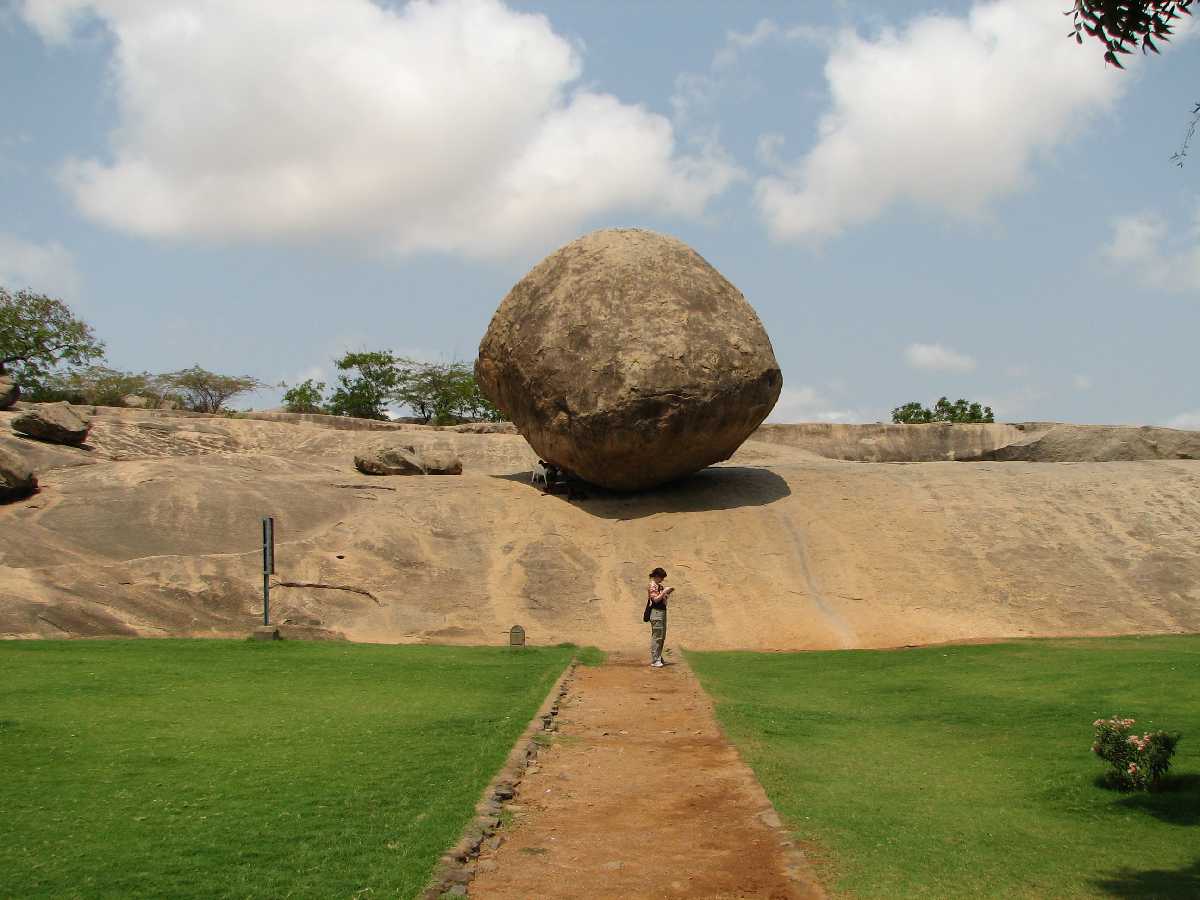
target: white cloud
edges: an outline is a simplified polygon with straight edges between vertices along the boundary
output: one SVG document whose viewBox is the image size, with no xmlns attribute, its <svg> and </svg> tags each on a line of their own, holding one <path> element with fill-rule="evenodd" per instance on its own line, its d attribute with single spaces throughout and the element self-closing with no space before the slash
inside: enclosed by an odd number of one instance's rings
<svg viewBox="0 0 1200 900">
<path fill-rule="evenodd" d="M 811 386 L 802 386 L 798 388 L 784 388 L 777 403 L 767 421 L 773 423 L 787 423 L 810 422 L 844 423 L 872 421 L 862 410 L 850 408 L 842 409 L 834 408 L 828 398 Z"/>
<path fill-rule="evenodd" d="M 498 0 L 416 0 L 395 9 L 360 0 L 27 0 L 23 15 L 49 41 L 67 41 L 78 21 L 94 15 L 114 36 L 113 77 L 119 114 L 110 160 L 78 159 L 65 163 L 60 178 L 84 215 L 117 229 L 154 237 L 343 239 L 375 250 L 498 254 L 569 237 L 589 217 L 629 210 L 696 218 L 739 172 L 712 143 L 682 153 L 668 119 L 604 93 L 575 86 L 582 73 L 581 54 L 540 15 L 514 12 Z"/>
<path fill-rule="evenodd" d="M 1200 409 L 1182 413 L 1173 417 L 1166 422 L 1167 427 L 1185 430 L 1200 430 Z"/>
<path fill-rule="evenodd" d="M 830 46 L 836 33 L 829 29 L 803 24 L 782 26 L 769 18 L 759 20 L 749 32 L 726 31 L 723 45 L 715 51 L 707 73 L 685 72 L 677 76 L 671 101 L 676 123 L 684 123 L 708 111 L 718 97 L 727 92 L 738 79 L 736 70 L 742 54 L 768 43 L 802 43 Z"/>
<path fill-rule="evenodd" d="M 1083 374 L 1075 374 L 1072 378 L 1072 385 L 1078 390 L 1083 391 L 1090 390 L 1093 386 L 1093 381 L 1091 377 Z"/>
<path fill-rule="evenodd" d="M 1030 373 L 1030 366 L 1026 363 L 1015 363 L 1005 366 L 1004 373 L 1007 377 L 1014 378 L 1022 378 L 1027 377 Z"/>
<path fill-rule="evenodd" d="M 24 289 L 70 301 L 78 298 L 81 280 L 71 253 L 57 241 L 41 244 L 29 241 L 12 234 L 0 233 L 0 285 L 12 291 Z"/>
<path fill-rule="evenodd" d="M 1033 159 L 1068 140 L 1095 116 L 1110 107 L 1130 77 L 1117 77 L 1101 63 L 1099 55 L 1068 40 L 1061 8 L 1044 0 L 999 0 L 975 4 L 964 17 L 925 13 L 900 30 L 884 29 L 873 39 L 848 30 L 837 38 L 825 68 L 832 108 L 820 119 L 818 143 L 803 159 L 756 183 L 756 203 L 772 237 L 778 240 L 817 240 L 838 235 L 848 228 L 876 219 L 895 203 L 908 202 L 966 219 L 983 214 L 991 200 L 1027 185 Z"/>
<path fill-rule="evenodd" d="M 904 357 L 910 367 L 926 371 L 939 372 L 964 373 L 974 370 L 976 364 L 973 358 L 939 344 L 912 343 L 904 350 Z"/>
<path fill-rule="evenodd" d="M 1174 292 L 1200 291 L 1200 212 L 1191 228 L 1174 228 L 1160 215 L 1151 211 L 1113 218 L 1111 240 L 1102 248 L 1103 255 L 1113 262 L 1130 270 L 1143 285 L 1153 289 Z"/>
</svg>

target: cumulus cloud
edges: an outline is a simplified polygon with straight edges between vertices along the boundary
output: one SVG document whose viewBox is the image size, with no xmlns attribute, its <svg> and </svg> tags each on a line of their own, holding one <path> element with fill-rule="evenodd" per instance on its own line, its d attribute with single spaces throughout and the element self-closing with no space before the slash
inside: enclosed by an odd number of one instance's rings
<svg viewBox="0 0 1200 900">
<path fill-rule="evenodd" d="M 1034 158 L 1071 138 L 1094 116 L 1110 107 L 1129 78 L 1115 78 L 1095 54 L 1066 39 L 1061 6 L 1041 0 L 996 0 L 975 4 L 964 17 L 926 13 L 899 29 L 886 28 L 872 38 L 847 30 L 836 38 L 825 68 L 832 108 L 820 119 L 818 142 L 803 158 L 756 182 L 756 204 L 773 238 L 780 240 L 818 240 L 839 235 L 846 229 L 878 218 L 893 204 L 907 202 L 962 218 L 982 215 L 989 202 L 1028 183 Z"/>
<path fill-rule="evenodd" d="M 1182 413 L 1173 417 L 1166 422 L 1167 427 L 1185 430 L 1200 430 L 1200 409 Z"/>
<path fill-rule="evenodd" d="M 81 280 L 71 253 L 58 242 L 38 243 L 29 241 L 12 234 L 0 233 L 0 285 L 12 291 L 26 289 L 66 300 L 78 298 Z"/>
<path fill-rule="evenodd" d="M 715 52 L 712 62 L 712 68 L 718 70 L 730 67 L 736 64 L 740 55 L 746 51 L 771 41 L 793 42 L 798 41 L 819 45 L 828 43 L 833 38 L 833 32 L 825 28 L 803 24 L 782 26 L 767 17 L 759 20 L 751 30 L 747 32 L 732 30 L 726 32 L 724 45 Z"/>
<path fill-rule="evenodd" d="M 589 216 L 644 210 L 696 218 L 739 172 L 713 143 L 682 152 L 667 118 L 577 84 L 582 72 L 581 53 L 540 15 L 516 12 L 497 0 L 416 0 L 396 8 L 352 0 L 25 0 L 24 17 L 48 41 L 67 41 L 83 21 L 99 19 L 113 37 L 112 75 L 119 117 L 108 159 L 73 159 L 64 164 L 60 179 L 85 216 L 115 228 L 152 237 L 339 238 L 398 253 L 428 250 L 489 256 L 567 236 Z"/>
<path fill-rule="evenodd" d="M 939 344 L 911 343 L 904 351 L 904 359 L 910 367 L 924 371 L 937 372 L 965 373 L 974 370 L 976 365 L 975 360 L 971 357 Z"/>
<path fill-rule="evenodd" d="M 796 388 L 784 387 L 778 401 L 767 421 L 775 423 L 822 422 L 833 423 L 846 423 L 867 421 L 867 415 L 861 410 L 850 408 L 839 408 L 813 386 L 803 386 Z"/>
<path fill-rule="evenodd" d="M 1131 271 L 1141 284 L 1149 288 L 1172 292 L 1187 292 L 1200 291 L 1200 210 L 1190 228 L 1172 228 L 1165 218 L 1155 212 L 1145 212 L 1117 217 L 1112 220 L 1112 236 L 1102 253 L 1111 261 Z"/>
<path fill-rule="evenodd" d="M 801 24 L 784 26 L 767 17 L 758 21 L 750 31 L 742 32 L 731 30 L 726 31 L 723 44 L 715 51 L 707 72 L 684 72 L 677 76 L 671 101 L 676 122 L 687 122 L 709 112 L 716 99 L 730 90 L 731 85 L 738 83 L 738 65 L 742 56 L 748 52 L 768 43 L 780 44 L 803 43 L 827 46 L 832 42 L 834 33 L 831 29 Z"/>
</svg>

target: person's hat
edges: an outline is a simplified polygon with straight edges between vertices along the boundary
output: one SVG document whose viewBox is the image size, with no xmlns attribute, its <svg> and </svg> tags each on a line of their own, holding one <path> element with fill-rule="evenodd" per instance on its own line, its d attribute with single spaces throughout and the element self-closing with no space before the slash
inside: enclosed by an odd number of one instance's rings
<svg viewBox="0 0 1200 900">
<path fill-rule="evenodd" d="M 657 567 L 650 573 L 650 577 L 666 577 L 667 575 L 666 571 L 662 567 Z"/>
</svg>

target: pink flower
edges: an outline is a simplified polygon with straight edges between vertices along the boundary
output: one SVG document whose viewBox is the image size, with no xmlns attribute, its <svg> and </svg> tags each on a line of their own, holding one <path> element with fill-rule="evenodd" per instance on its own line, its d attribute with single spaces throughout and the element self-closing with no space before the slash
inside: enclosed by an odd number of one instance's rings
<svg viewBox="0 0 1200 900">
<path fill-rule="evenodd" d="M 1131 774 L 1135 774 L 1138 772 L 1138 768 L 1136 764 L 1131 763 L 1128 768 L 1128 772 Z"/>
</svg>

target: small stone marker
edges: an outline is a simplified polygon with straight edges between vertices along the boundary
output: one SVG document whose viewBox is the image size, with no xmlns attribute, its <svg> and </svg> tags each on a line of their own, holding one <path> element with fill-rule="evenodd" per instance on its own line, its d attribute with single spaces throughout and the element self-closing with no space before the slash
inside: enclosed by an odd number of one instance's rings
<svg viewBox="0 0 1200 900">
<path fill-rule="evenodd" d="M 280 640 L 281 636 L 278 627 L 265 625 L 256 627 L 252 635 L 254 640 L 265 641 Z"/>
<path fill-rule="evenodd" d="M 519 625 L 515 625 L 510 629 L 509 636 L 509 643 L 511 647 L 525 647 L 525 631 L 523 627 Z"/>
</svg>

